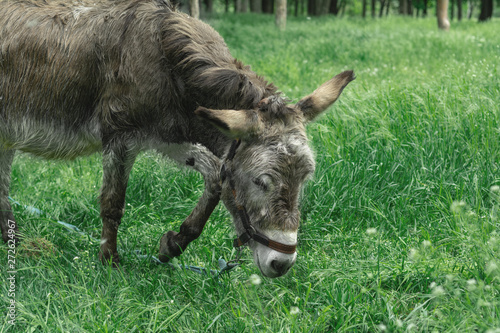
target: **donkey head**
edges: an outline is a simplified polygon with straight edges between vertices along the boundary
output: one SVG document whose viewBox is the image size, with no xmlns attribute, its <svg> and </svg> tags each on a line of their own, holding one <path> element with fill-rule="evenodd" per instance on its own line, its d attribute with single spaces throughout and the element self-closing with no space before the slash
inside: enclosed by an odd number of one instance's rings
<svg viewBox="0 0 500 333">
<path fill-rule="evenodd" d="M 211 110 L 199 107 L 196 111 L 197 115 L 208 121 L 229 137 L 235 140 L 226 158 L 221 172 L 222 188 L 221 198 L 232 216 L 239 236 L 235 243 L 235 247 L 247 242 L 253 253 L 255 262 L 265 276 L 277 277 L 286 273 L 296 260 L 295 248 L 300 217 L 299 204 L 299 195 L 304 184 L 314 171 L 315 165 L 313 154 L 308 144 L 305 128 L 306 124 L 314 119 L 336 101 L 345 86 L 354 79 L 353 71 L 346 71 L 334 77 L 294 105 L 288 105 L 281 96 L 272 96 L 261 101 L 256 109 L 248 110 Z"/>
</svg>

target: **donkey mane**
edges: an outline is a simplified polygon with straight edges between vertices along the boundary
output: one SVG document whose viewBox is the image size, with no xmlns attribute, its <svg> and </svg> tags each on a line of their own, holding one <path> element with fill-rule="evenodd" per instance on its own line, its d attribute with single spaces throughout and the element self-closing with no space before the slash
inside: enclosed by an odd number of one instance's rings
<svg viewBox="0 0 500 333">
<path fill-rule="evenodd" d="M 176 11 L 171 6 L 167 8 L 170 12 L 163 23 L 162 36 L 162 46 L 165 57 L 174 75 L 179 76 L 189 91 L 190 99 L 196 100 L 200 106 L 211 108 L 223 108 L 242 109 L 255 108 L 262 99 L 270 96 L 279 94 L 276 87 L 251 70 L 250 66 L 246 66 L 241 62 L 232 57 L 222 37 L 208 25 Z"/>
</svg>

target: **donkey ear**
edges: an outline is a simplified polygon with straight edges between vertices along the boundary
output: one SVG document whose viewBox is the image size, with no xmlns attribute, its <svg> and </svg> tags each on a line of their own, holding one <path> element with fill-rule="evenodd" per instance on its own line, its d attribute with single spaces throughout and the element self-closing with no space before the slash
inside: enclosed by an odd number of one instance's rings
<svg viewBox="0 0 500 333">
<path fill-rule="evenodd" d="M 262 123 L 256 111 L 254 110 L 213 110 L 202 107 L 198 107 L 195 111 L 195 114 L 208 122 L 217 128 L 226 135 L 231 138 L 243 138 L 256 133 L 262 128 Z"/>
<path fill-rule="evenodd" d="M 354 72 L 351 70 L 342 72 L 323 84 L 311 94 L 300 100 L 295 106 L 302 111 L 307 121 L 312 121 L 320 114 L 336 101 L 348 83 L 349 83 L 355 79 Z"/>
</svg>

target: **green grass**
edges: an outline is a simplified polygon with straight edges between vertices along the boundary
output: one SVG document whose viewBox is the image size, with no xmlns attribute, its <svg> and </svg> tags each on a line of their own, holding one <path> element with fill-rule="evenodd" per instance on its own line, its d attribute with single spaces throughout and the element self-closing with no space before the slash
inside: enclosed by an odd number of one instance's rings
<svg viewBox="0 0 500 333">
<path fill-rule="evenodd" d="M 263 278 L 261 284 L 252 284 L 251 274 L 259 274 L 246 251 L 248 263 L 217 282 L 206 276 L 159 267 L 135 258 L 134 250 L 156 255 L 161 234 L 170 229 L 176 230 L 194 206 L 204 187 L 200 175 L 180 170 L 152 153 L 142 154 L 133 170 L 127 195 L 127 207 L 118 238 L 123 265 L 120 271 L 100 266 L 96 241 L 68 232 L 54 221 L 63 220 L 98 238 L 101 231 L 97 196 L 101 181 L 100 155 L 71 162 L 50 162 L 19 154 L 14 165 L 11 195 L 21 203 L 43 209 L 41 217 L 32 215 L 19 206 L 13 208 L 28 241 L 17 253 L 17 325 L 0 322 L 0 332 L 375 332 L 500 332 L 500 194 L 495 186 L 500 186 L 500 21 L 455 23 L 449 33 L 437 32 L 435 19 L 415 20 L 396 18 L 378 20 L 290 18 L 285 33 L 275 30 L 271 16 L 232 15 L 217 18 L 210 22 L 223 35 L 233 54 L 276 84 L 292 101 L 300 98 L 343 69 L 355 69 L 357 77 L 328 114 L 307 128 L 318 160 L 315 176 L 303 192 L 298 262 L 286 277 L 274 280 Z M 180 258 L 178 262 L 217 269 L 217 258 L 232 259 L 231 239 L 234 235 L 228 213 L 220 205 L 213 214 L 202 236 Z M 0 271 L 0 302 L 8 305 L 6 268 Z M 0 266 L 7 267 L 7 247 L 0 247 Z"/>
</svg>

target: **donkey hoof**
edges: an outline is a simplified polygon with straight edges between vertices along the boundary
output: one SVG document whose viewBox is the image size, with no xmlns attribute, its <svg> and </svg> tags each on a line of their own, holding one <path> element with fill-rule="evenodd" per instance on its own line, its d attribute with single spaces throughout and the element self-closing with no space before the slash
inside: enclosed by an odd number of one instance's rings
<svg viewBox="0 0 500 333">
<path fill-rule="evenodd" d="M 174 240 L 178 233 L 173 231 L 169 231 L 163 235 L 160 241 L 160 246 L 159 257 L 158 257 L 160 261 L 166 263 L 171 259 L 175 257 L 180 256 L 182 252 L 180 247 Z"/>
<path fill-rule="evenodd" d="M 111 254 L 108 252 L 106 256 L 103 252 L 99 252 L 99 257 L 103 265 L 108 266 L 106 265 L 110 265 L 114 268 L 118 268 L 119 266 L 119 257 L 118 253 Z"/>
</svg>

